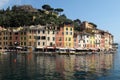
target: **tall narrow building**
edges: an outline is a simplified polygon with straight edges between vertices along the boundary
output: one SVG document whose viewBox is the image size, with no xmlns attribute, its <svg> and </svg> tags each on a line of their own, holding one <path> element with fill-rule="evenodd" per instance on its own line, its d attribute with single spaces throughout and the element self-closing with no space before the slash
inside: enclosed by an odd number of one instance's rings
<svg viewBox="0 0 120 80">
<path fill-rule="evenodd" d="M 69 49 L 74 47 L 74 37 L 73 39 L 74 31 L 74 26 L 71 24 L 65 24 L 61 26 L 60 26 L 56 34 L 56 47 L 60 48 L 64 48 L 62 47 Z"/>
</svg>

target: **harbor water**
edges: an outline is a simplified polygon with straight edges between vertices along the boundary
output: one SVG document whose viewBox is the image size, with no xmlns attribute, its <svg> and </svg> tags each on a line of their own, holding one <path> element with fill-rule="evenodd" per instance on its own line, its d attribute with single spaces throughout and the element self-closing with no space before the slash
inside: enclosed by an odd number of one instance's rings
<svg viewBox="0 0 120 80">
<path fill-rule="evenodd" d="M 104 53 L 96 54 L 91 54 L 73 55 L 52 55 L 36 54 L 32 53 L 24 54 L 15 53 L 1 54 L 0 57 L 0 80 L 120 80 L 120 53 L 118 49 L 118 52 L 114 54 L 110 53 L 102 54 Z"/>
</svg>

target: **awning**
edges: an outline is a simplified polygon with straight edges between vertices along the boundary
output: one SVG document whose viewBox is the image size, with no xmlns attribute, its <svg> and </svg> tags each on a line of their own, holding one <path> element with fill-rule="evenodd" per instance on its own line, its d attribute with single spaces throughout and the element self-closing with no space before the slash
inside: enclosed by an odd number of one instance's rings
<svg viewBox="0 0 120 80">
<path fill-rule="evenodd" d="M 22 47 L 18 46 L 15 48 L 22 49 Z"/>
<path fill-rule="evenodd" d="M 74 48 L 68 48 L 71 50 L 77 50 Z"/>
<path fill-rule="evenodd" d="M 81 48 L 75 48 L 78 50 L 84 50 Z"/>
</svg>

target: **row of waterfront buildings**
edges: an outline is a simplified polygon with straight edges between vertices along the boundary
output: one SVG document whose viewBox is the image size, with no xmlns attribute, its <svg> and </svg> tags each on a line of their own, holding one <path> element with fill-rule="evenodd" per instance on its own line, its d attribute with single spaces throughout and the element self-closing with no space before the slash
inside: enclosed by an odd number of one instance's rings
<svg viewBox="0 0 120 80">
<path fill-rule="evenodd" d="M 53 48 L 66 49 L 71 49 L 86 50 L 91 49 L 96 50 L 98 49 L 103 50 L 107 50 L 112 49 L 113 46 L 112 45 L 114 41 L 113 39 L 113 35 L 110 33 L 106 31 L 98 29 L 94 24 L 85 21 L 83 22 L 82 22 L 80 27 L 80 31 L 74 31 L 74 26 L 71 24 L 64 24 L 58 27 L 55 27 L 51 25 L 41 26 L 42 25 L 27 26 L 15 28 L 5 28 L 1 27 L 0 30 L 0 49 L 7 49 L 11 47 L 11 46 L 28 47 L 32 47 L 36 49 L 37 50 L 42 50 L 48 48 L 55 49 Z"/>
</svg>

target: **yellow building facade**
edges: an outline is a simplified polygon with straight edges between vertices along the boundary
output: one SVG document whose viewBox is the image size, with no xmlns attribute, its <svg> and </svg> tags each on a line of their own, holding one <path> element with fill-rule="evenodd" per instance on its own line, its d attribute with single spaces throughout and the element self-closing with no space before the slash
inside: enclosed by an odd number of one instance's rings
<svg viewBox="0 0 120 80">
<path fill-rule="evenodd" d="M 90 41 L 89 39 L 90 43 L 89 49 L 90 47 L 90 49 L 94 49 L 95 47 L 95 37 L 92 33 L 90 36 Z"/>
<path fill-rule="evenodd" d="M 70 24 L 68 25 L 64 25 L 64 47 L 67 48 L 73 48 L 74 44 L 74 41 L 73 43 L 74 39 L 73 37 L 74 33 L 74 26 Z"/>
</svg>

